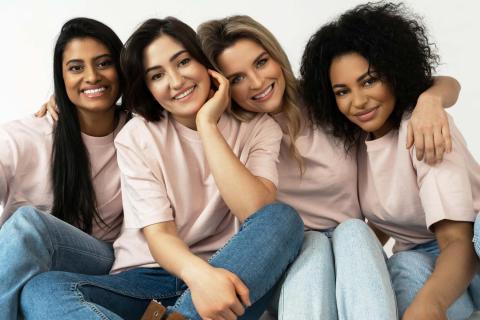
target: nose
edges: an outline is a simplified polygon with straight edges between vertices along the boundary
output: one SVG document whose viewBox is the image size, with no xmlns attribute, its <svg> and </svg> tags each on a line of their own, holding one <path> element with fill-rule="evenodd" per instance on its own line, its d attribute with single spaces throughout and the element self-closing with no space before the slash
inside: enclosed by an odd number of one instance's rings
<svg viewBox="0 0 480 320">
<path fill-rule="evenodd" d="M 368 99 L 367 95 L 362 92 L 362 90 L 353 90 L 352 93 L 352 105 L 357 108 L 363 108 L 366 104 L 368 100 Z"/>
<path fill-rule="evenodd" d="M 85 69 L 85 81 L 90 84 L 95 84 L 99 82 L 100 80 L 100 75 L 97 69 L 93 66 L 87 66 Z"/>
<path fill-rule="evenodd" d="M 250 80 L 250 89 L 257 90 L 255 89 L 260 89 L 263 87 L 264 81 L 263 77 L 259 74 L 256 72 L 251 72 L 249 76 Z"/>
<path fill-rule="evenodd" d="M 172 72 L 169 76 L 169 83 L 171 88 L 174 89 L 181 89 L 183 85 L 185 79 L 181 73 L 177 72 Z"/>
</svg>

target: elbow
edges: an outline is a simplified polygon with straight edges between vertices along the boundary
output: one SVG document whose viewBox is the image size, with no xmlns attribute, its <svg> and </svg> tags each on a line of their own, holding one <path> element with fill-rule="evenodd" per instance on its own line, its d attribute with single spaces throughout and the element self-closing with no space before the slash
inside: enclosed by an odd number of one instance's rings
<svg viewBox="0 0 480 320">
<path fill-rule="evenodd" d="M 266 206 L 276 201 L 276 188 L 273 190 L 268 190 L 265 192 L 259 193 L 262 194 L 252 201 L 248 201 L 250 202 L 236 215 L 242 223 L 249 217 L 259 211 Z"/>
</svg>

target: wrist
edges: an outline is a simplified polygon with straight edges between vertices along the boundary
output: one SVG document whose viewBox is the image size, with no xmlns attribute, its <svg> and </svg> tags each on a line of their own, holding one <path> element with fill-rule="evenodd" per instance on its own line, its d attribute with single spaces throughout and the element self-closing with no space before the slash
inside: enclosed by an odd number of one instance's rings
<svg viewBox="0 0 480 320">
<path fill-rule="evenodd" d="M 419 95 L 418 102 L 417 104 L 424 103 L 427 105 L 433 105 L 437 104 L 438 105 L 443 106 L 444 102 L 442 97 L 441 95 L 437 95 L 427 91 L 426 91 Z"/>
<path fill-rule="evenodd" d="M 205 117 L 198 117 L 197 115 L 196 122 L 197 131 L 201 132 L 202 131 L 214 129 L 217 129 L 217 121 L 213 119 L 203 118 Z"/>
<path fill-rule="evenodd" d="M 434 294 L 433 292 L 429 293 L 424 290 L 421 290 L 417 295 L 414 300 L 415 302 L 425 306 L 432 306 L 430 307 L 434 310 L 442 311 L 440 312 L 446 313 L 447 310 L 449 306 L 444 300 L 441 294 Z"/>
<path fill-rule="evenodd" d="M 188 287 L 191 287 L 197 279 L 198 279 L 212 268 L 208 263 L 197 257 L 195 257 L 199 260 L 197 260 L 192 263 L 190 263 L 180 270 L 179 275 L 180 277 L 185 283 Z"/>
</svg>

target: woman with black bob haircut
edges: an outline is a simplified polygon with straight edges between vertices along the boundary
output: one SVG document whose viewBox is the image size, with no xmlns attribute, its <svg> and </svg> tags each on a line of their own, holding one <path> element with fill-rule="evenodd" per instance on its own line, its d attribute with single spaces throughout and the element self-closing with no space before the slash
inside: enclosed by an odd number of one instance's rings
<svg viewBox="0 0 480 320">
<path fill-rule="evenodd" d="M 404 145 L 409 117 L 419 95 L 432 84 L 432 72 L 439 61 L 420 18 L 411 15 L 404 5 L 381 2 L 361 5 L 341 15 L 338 19 L 322 28 L 310 39 L 303 57 L 301 70 L 305 101 L 315 122 L 325 127 L 344 144 L 346 150 L 356 149 L 357 153 L 359 198 L 362 211 L 379 236 L 385 241 L 390 237 L 395 239 L 394 253 L 387 262 L 402 319 L 465 319 L 480 306 L 480 280 L 476 273 L 477 261 L 472 244 L 473 222 L 480 209 L 480 167 L 468 150 L 462 136 L 449 116 L 453 151 L 444 155 L 443 162 L 432 165 L 419 161 Z M 437 132 L 434 139 L 440 138 L 442 132 Z"/>
<path fill-rule="evenodd" d="M 119 62 L 122 43 L 116 34 L 105 24 L 87 18 L 76 18 L 64 23 L 55 46 L 54 57 L 54 83 L 56 102 L 60 112 L 58 122 L 47 117 L 41 118 L 32 117 L 7 123 L 0 128 L 0 146 L 0 199 L 4 210 L 0 217 L 0 239 L 2 246 L 0 253 L 0 311 L 3 319 L 18 319 L 20 293 L 25 284 L 36 275 L 51 270 L 60 270 L 93 274 L 105 274 L 109 272 L 114 259 L 112 243 L 119 234 L 123 218 L 121 198 L 120 176 L 113 139 L 126 121 L 126 115 L 121 105 L 116 105 L 124 86 Z"/>
<path fill-rule="evenodd" d="M 288 266 L 295 258 L 302 244 L 303 222 L 290 206 L 275 202 L 278 179 L 276 166 L 282 135 L 279 125 L 267 115 L 259 115 L 243 122 L 224 111 L 230 106 L 229 81 L 219 73 L 214 71 L 202 51 L 195 31 L 179 20 L 170 17 L 163 19 L 150 19 L 143 23 L 127 41 L 121 59 L 127 82 L 126 103 L 138 116 L 129 121 L 115 140 L 121 173 L 124 214 L 125 219 L 121 234 L 114 244 L 115 260 L 110 275 L 96 276 L 62 272 L 50 272 L 32 279 L 21 294 L 26 317 L 46 313 L 50 319 L 139 319 L 146 310 L 144 319 L 258 319 L 272 296 L 274 287 Z"/>
</svg>

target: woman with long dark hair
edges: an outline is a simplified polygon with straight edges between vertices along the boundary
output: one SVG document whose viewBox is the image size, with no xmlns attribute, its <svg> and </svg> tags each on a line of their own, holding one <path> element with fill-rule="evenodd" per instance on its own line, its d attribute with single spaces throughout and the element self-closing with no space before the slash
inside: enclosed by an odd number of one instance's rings
<svg viewBox="0 0 480 320">
<path fill-rule="evenodd" d="M 476 275 L 478 261 L 472 244 L 473 222 L 480 209 L 480 167 L 470 153 L 461 134 L 449 116 L 453 148 L 452 152 L 445 154 L 442 162 L 432 165 L 417 160 L 412 151 L 405 149 L 404 142 L 407 135 L 409 118 L 420 94 L 433 85 L 432 74 L 440 60 L 427 36 L 426 29 L 419 18 L 411 14 L 403 4 L 381 2 L 361 5 L 344 13 L 337 19 L 321 28 L 309 40 L 302 61 L 301 73 L 304 86 L 304 98 L 314 122 L 329 128 L 329 132 L 342 142 L 346 150 L 357 149 L 359 203 L 364 215 L 379 232 L 395 239 L 394 254 L 387 261 L 396 295 L 400 316 L 404 319 L 467 319 L 474 310 L 480 309 L 480 278 Z"/>
<path fill-rule="evenodd" d="M 31 280 L 22 292 L 22 307 L 27 317 L 42 314 L 51 319 L 95 319 L 99 317 L 111 319 L 139 319 L 152 299 L 161 301 L 156 318 L 169 319 L 257 319 L 264 311 L 278 280 L 299 251 L 303 237 L 303 223 L 291 207 L 274 202 L 276 197 L 277 173 L 276 165 L 282 134 L 278 124 L 267 115 L 259 115 L 243 123 L 224 111 L 230 106 L 229 81 L 213 70 L 202 50 L 194 30 L 175 18 L 146 20 L 130 37 L 122 54 L 122 67 L 127 80 L 126 104 L 140 115 L 130 121 L 115 140 L 121 172 L 125 220 L 121 235 L 114 244 L 116 258 L 111 275 L 97 276 L 60 272 L 45 273 Z"/>
<path fill-rule="evenodd" d="M 54 122 L 49 117 L 39 118 L 32 117 L 7 123 L 0 128 L 0 202 L 5 207 L 0 217 L 0 310 L 3 319 L 17 319 L 19 296 L 24 285 L 37 274 L 51 270 L 61 270 L 91 274 L 106 274 L 110 269 L 114 258 L 112 244 L 119 234 L 123 216 L 121 198 L 120 177 L 113 140 L 126 121 L 126 115 L 122 106 L 116 104 L 123 90 L 124 84 L 120 70 L 120 55 L 122 43 L 116 34 L 106 25 L 88 18 L 77 18 L 64 23 L 55 46 L 53 64 L 54 83 L 56 103 L 60 111 L 58 121 Z"/>
</svg>

